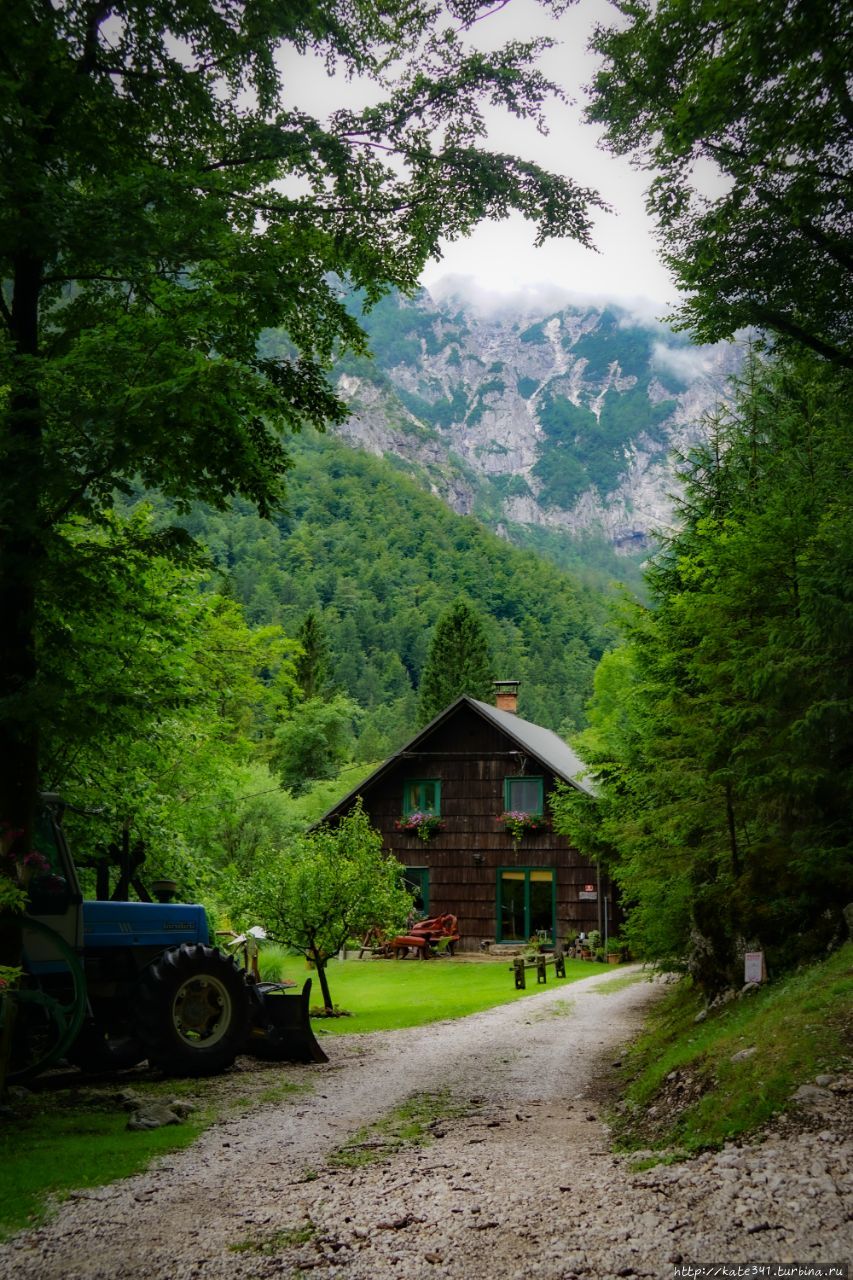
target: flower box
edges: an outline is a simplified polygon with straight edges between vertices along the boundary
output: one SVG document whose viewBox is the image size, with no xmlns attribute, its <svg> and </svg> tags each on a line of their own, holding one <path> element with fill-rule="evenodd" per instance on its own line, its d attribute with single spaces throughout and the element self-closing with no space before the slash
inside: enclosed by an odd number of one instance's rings
<svg viewBox="0 0 853 1280">
<path fill-rule="evenodd" d="M 506 811 L 498 816 L 496 820 L 513 838 L 517 843 L 526 833 L 535 834 L 549 829 L 548 819 L 540 814 L 532 814 L 519 811 Z"/>
<path fill-rule="evenodd" d="M 428 841 L 447 827 L 445 823 L 438 815 L 417 811 L 411 814 L 403 816 L 395 821 L 395 827 L 398 831 L 416 836 L 424 841 Z"/>
</svg>

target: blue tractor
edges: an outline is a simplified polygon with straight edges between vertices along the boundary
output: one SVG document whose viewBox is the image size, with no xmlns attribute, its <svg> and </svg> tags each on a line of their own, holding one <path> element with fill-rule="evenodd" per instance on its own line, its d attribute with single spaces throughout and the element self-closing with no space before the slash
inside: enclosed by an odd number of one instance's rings
<svg viewBox="0 0 853 1280">
<path fill-rule="evenodd" d="M 327 1061 L 311 1030 L 308 1012 L 310 981 L 298 995 L 287 993 L 280 984 L 260 983 L 229 954 L 211 943 L 204 907 L 165 901 L 84 900 L 61 820 L 63 807 L 57 796 L 43 796 L 36 844 L 49 865 L 29 882 L 29 909 L 21 922 L 24 974 L 18 990 L 3 1001 L 3 1020 L 11 1020 L 9 1081 L 23 1081 L 64 1059 L 90 1072 L 129 1067 L 145 1060 L 168 1074 L 196 1076 L 212 1075 L 230 1067 L 239 1053 L 284 1060 Z"/>
</svg>

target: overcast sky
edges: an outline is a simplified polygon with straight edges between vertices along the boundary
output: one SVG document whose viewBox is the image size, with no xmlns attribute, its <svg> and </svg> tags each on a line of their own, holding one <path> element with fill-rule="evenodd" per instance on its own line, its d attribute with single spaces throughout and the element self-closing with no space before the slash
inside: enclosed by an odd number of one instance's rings
<svg viewBox="0 0 853 1280">
<path fill-rule="evenodd" d="M 490 111 L 488 143 L 497 150 L 515 153 L 574 179 L 582 186 L 595 188 L 614 210 L 610 214 L 595 212 L 594 239 L 598 252 L 587 250 L 572 241 L 550 241 L 538 249 L 533 246 L 535 228 L 517 215 L 503 222 L 482 224 L 470 238 L 444 245 L 442 258 L 427 265 L 422 282 L 432 289 L 451 279 L 485 293 L 536 292 L 540 286 L 585 297 L 614 299 L 660 316 L 677 297 L 670 278 L 658 258 L 650 222 L 645 214 L 643 192 L 649 177 L 598 147 L 601 130 L 582 121 L 587 96 L 582 87 L 592 79 L 598 61 L 586 48 L 595 21 L 610 23 L 616 19 L 608 0 L 581 0 L 555 21 L 533 0 L 512 0 L 506 7 L 475 26 L 477 45 L 496 47 L 512 39 L 548 34 L 560 43 L 541 60 L 542 70 L 574 99 L 572 106 L 554 102 L 548 109 L 550 133 L 542 137 L 533 126 L 502 112 Z M 337 104 L 363 105 L 371 96 L 358 84 L 327 80 L 320 60 L 289 55 L 284 73 L 289 96 L 317 115 Z"/>
<path fill-rule="evenodd" d="M 543 285 L 565 289 L 575 294 L 611 297 L 633 303 L 644 298 L 661 312 L 677 298 L 672 280 L 659 259 L 651 225 L 645 211 L 643 193 L 650 176 L 632 168 L 627 159 L 614 157 L 599 147 L 601 128 L 584 123 L 582 116 L 587 97 L 582 87 L 591 80 L 599 60 L 586 49 L 595 21 L 614 22 L 614 12 L 607 0 L 581 0 L 556 22 L 532 0 L 512 0 L 506 9 L 479 25 L 478 40 L 488 34 L 490 45 L 541 34 L 551 36 L 560 43 L 542 58 L 542 70 L 572 96 L 574 105 L 552 104 L 548 113 L 550 132 L 544 138 L 530 125 L 494 111 L 489 141 L 496 149 L 515 152 L 576 180 L 581 185 L 596 188 L 613 209 L 613 214 L 596 212 L 594 236 L 597 254 L 571 241 L 552 241 L 535 249 L 533 227 L 519 216 L 497 223 L 482 224 L 469 239 L 444 246 L 443 259 L 429 264 L 422 279 L 428 288 L 447 275 L 469 277 L 479 288 L 500 292 L 515 292 Z"/>
</svg>

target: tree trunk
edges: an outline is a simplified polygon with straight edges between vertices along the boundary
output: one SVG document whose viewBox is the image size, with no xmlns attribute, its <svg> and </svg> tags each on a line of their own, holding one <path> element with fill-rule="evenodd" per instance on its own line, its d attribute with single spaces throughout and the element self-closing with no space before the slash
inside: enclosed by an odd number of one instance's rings
<svg viewBox="0 0 853 1280">
<path fill-rule="evenodd" d="M 10 329 L 15 352 L 13 379 L 5 438 L 2 442 L 3 497 L 9 516 L 0 523 L 0 740 L 0 819 L 23 832 L 15 851 L 26 853 L 31 847 L 38 786 L 38 712 L 34 698 L 37 673 L 36 634 L 36 592 L 45 548 L 39 524 L 43 499 L 41 407 L 37 374 L 39 302 L 42 270 L 41 262 L 24 256 L 16 262 L 10 313 Z"/>
<path fill-rule="evenodd" d="M 312 947 L 312 958 L 315 964 L 323 998 L 324 1007 L 328 1012 L 332 1012 L 333 1008 L 327 977 L 326 969 L 327 957 L 316 949 L 316 947 Z"/>
</svg>

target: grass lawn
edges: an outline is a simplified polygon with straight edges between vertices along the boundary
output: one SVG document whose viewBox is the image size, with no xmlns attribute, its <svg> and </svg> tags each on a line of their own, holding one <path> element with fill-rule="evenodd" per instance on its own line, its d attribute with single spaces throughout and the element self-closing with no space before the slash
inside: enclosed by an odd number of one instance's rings
<svg viewBox="0 0 853 1280">
<path fill-rule="evenodd" d="M 69 1194 L 96 1187 L 144 1171 L 155 1158 L 190 1145 L 217 1117 L 240 1113 L 248 1106 L 279 1101 L 310 1086 L 281 1079 L 277 1064 L 259 1064 L 257 1088 L 247 1084 L 245 1094 L 235 1094 L 227 1075 L 206 1080 L 189 1080 L 106 1077 L 82 1088 L 46 1089 L 33 1092 L 14 1118 L 0 1123 L 0 1241 L 19 1229 L 42 1222 L 52 1204 L 60 1204 Z M 200 1107 L 180 1125 L 130 1133 L 126 1129 L 128 1115 L 115 1096 L 127 1087 L 144 1101 L 161 1101 L 182 1097 Z"/>
<path fill-rule="evenodd" d="M 420 1025 L 438 1020 L 458 1018 L 535 994 L 555 985 L 566 986 L 581 979 L 612 971 L 612 966 L 586 961 L 566 961 L 566 979 L 555 978 L 552 965 L 548 969 L 547 987 L 537 984 L 535 970 L 527 970 L 527 989 L 516 991 L 509 961 L 457 962 L 450 960 L 333 960 L 329 962 L 327 973 L 333 1004 L 353 1016 L 334 1019 L 314 1019 L 315 1033 L 346 1034 L 384 1030 Z M 312 1006 L 321 1002 L 316 974 L 309 972 L 300 957 L 285 957 L 280 975 L 301 985 L 307 977 L 313 977 Z"/>
<path fill-rule="evenodd" d="M 0 1239 L 23 1227 L 39 1222 L 44 1215 L 48 1195 L 61 1202 L 70 1191 L 95 1187 L 144 1170 L 154 1157 L 191 1144 L 207 1124 L 207 1116 L 193 1116 L 183 1125 L 127 1135 L 127 1115 L 115 1107 L 84 1110 L 77 1104 L 63 1111 L 54 1098 L 36 1099 L 28 1109 L 24 1118 L 0 1126 Z"/>
</svg>

